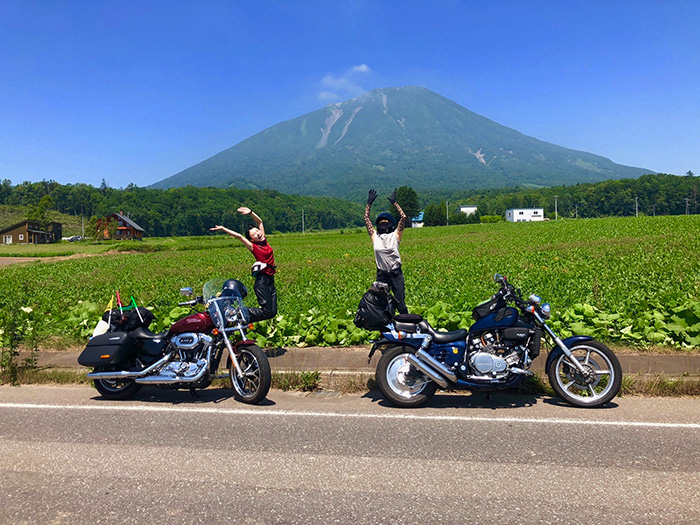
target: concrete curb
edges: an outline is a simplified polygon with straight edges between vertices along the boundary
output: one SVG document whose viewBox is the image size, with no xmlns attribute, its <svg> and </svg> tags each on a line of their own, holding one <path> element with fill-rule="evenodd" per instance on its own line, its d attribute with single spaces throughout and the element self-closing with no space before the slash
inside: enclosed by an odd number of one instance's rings
<svg viewBox="0 0 700 525">
<path fill-rule="evenodd" d="M 273 372 L 302 371 L 319 371 L 323 373 L 374 374 L 377 362 L 381 355 L 378 351 L 368 364 L 369 346 L 348 347 L 275 348 L 266 350 Z M 700 354 L 618 354 L 624 374 L 661 374 L 673 376 L 688 375 L 700 375 Z M 84 369 L 76 361 L 82 349 L 70 349 L 63 351 L 42 351 L 37 354 L 37 363 L 39 367 Z M 531 369 L 536 372 L 543 373 L 547 355 L 541 355 L 535 360 Z M 29 353 L 21 353 L 20 360 L 28 357 Z"/>
</svg>

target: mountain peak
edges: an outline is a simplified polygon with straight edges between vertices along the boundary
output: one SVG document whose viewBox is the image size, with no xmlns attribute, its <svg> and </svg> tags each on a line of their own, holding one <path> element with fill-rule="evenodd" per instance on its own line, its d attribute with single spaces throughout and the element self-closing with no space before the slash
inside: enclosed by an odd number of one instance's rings
<svg viewBox="0 0 700 525">
<path fill-rule="evenodd" d="M 407 184 L 417 190 L 494 188 L 523 185 L 547 186 L 597 181 L 614 178 L 635 178 L 650 171 L 618 165 L 603 157 L 558 146 L 532 138 L 483 117 L 424 87 L 409 86 L 378 88 L 351 99 L 330 104 L 310 113 L 269 128 L 210 158 L 154 185 L 157 189 L 184 185 L 275 189 L 281 192 L 346 197 L 362 194 L 369 187 L 390 188 Z"/>
</svg>

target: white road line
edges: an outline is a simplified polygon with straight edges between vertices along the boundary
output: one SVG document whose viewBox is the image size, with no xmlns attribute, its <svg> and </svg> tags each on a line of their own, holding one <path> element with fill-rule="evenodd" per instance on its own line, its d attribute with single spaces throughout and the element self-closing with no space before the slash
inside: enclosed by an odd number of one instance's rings
<svg viewBox="0 0 700 525">
<path fill-rule="evenodd" d="M 375 419 L 431 421 L 478 422 L 539 424 L 605 426 L 683 429 L 693 429 L 700 430 L 700 424 L 694 423 L 674 423 L 631 421 L 603 421 L 549 418 L 478 417 L 468 416 L 425 415 L 413 414 L 362 414 L 327 412 L 317 412 L 259 409 L 226 409 L 202 407 L 192 408 L 134 405 L 58 405 L 14 403 L 0 403 L 0 408 L 10 408 L 52 410 L 116 411 L 136 412 L 187 413 L 208 414 L 301 417 Z"/>
</svg>

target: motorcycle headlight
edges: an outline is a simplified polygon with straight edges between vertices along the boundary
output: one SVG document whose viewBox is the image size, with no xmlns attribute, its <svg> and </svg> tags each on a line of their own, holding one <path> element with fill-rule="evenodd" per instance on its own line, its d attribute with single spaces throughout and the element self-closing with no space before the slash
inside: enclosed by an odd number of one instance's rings
<svg viewBox="0 0 700 525">
<path fill-rule="evenodd" d="M 540 308 L 541 317 L 544 319 L 549 319 L 551 316 L 551 308 L 549 303 L 544 303 Z"/>
<path fill-rule="evenodd" d="M 235 323 L 238 319 L 238 313 L 237 308 L 233 307 L 234 306 L 231 306 L 227 307 L 224 313 L 225 318 L 227 322 L 231 323 Z"/>
<path fill-rule="evenodd" d="M 529 298 L 529 302 L 530 304 L 539 305 L 541 302 L 541 298 L 537 295 L 536 294 L 532 294 Z"/>
</svg>

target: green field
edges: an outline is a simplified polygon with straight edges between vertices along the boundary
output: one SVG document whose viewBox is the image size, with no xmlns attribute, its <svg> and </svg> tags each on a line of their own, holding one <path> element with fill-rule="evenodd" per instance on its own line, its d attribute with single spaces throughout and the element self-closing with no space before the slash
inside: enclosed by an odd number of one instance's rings
<svg viewBox="0 0 700 525">
<path fill-rule="evenodd" d="M 526 296 L 535 292 L 552 304 L 553 326 L 565 335 L 575 332 L 629 345 L 662 345 L 688 348 L 700 346 L 700 216 L 589 219 L 532 223 L 495 223 L 406 230 L 401 247 L 409 309 L 425 314 L 436 325 L 447 330 L 471 324 L 470 310 L 497 290 L 491 278 L 496 271 L 506 275 Z M 42 248 L 42 255 L 64 255 L 66 250 L 94 255 L 0 267 L 0 309 L 5 318 L 22 307 L 32 308 L 29 321 L 44 339 L 57 335 L 77 342 L 85 339 L 116 290 L 155 310 L 161 327 L 183 311 L 170 311 L 179 300 L 178 289 L 184 286 L 199 287 L 213 277 L 238 277 L 251 288 L 250 304 L 255 304 L 249 268 L 254 259 L 240 243 L 229 237 L 219 235 L 196 238 L 149 239 L 143 242 L 105 244 L 63 243 Z M 310 234 L 282 234 L 269 236 L 278 266 L 277 283 L 280 315 L 274 321 L 262 323 L 256 328 L 263 342 L 270 345 L 365 343 L 371 335 L 354 327 L 351 322 L 357 303 L 374 278 L 372 246 L 364 229 Z M 28 247 L 0 246 L 0 255 L 25 255 Z"/>
</svg>

